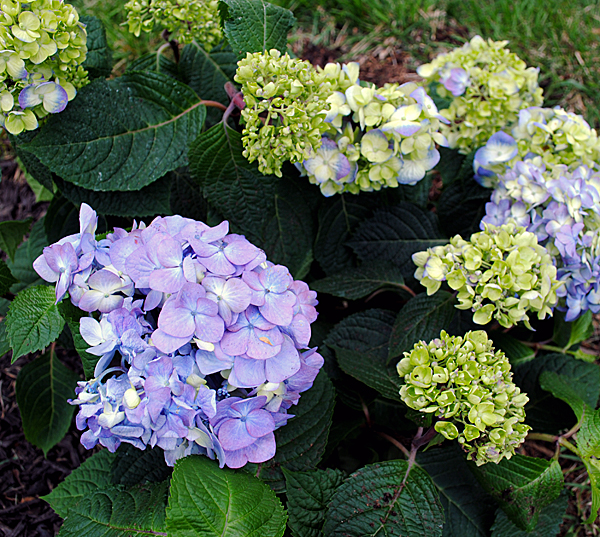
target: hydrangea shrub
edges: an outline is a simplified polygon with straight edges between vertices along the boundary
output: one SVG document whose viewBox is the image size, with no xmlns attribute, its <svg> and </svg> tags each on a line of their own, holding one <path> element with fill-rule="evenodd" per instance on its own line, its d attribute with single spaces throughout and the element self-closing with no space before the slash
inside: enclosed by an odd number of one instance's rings
<svg viewBox="0 0 600 537">
<path fill-rule="evenodd" d="M 155 56 L 140 57 L 124 75 L 101 80 L 112 68 L 99 20 L 86 18 L 86 31 L 71 6 L 60 1 L 2 2 L 5 128 L 27 173 L 54 194 L 42 221 L 0 222 L 0 337 L 0 351 L 28 361 L 19 372 L 16 391 L 26 438 L 47 453 L 67 431 L 74 413 L 82 444 L 97 451 L 45 499 L 64 520 L 62 534 L 134 530 L 146 534 L 337 535 L 405 534 L 408 519 L 420 535 L 440 536 L 470 528 L 477 536 L 558 531 L 566 509 L 560 449 L 571 450 L 589 470 L 593 505 L 600 505 L 597 470 L 600 369 L 581 345 L 592 333 L 592 314 L 600 310 L 598 230 L 600 193 L 596 132 L 578 114 L 543 107 L 537 69 L 528 67 L 501 42 L 475 39 L 419 68 L 423 81 L 378 86 L 364 79 L 356 62 L 315 67 L 289 55 L 286 36 L 295 19 L 288 10 L 257 0 L 202 2 L 132 1 L 127 3 L 130 30 L 161 32 L 165 42 Z M 59 363 L 66 352 L 80 355 L 84 376 Z M 530 441 L 545 442 L 556 457 L 530 457 Z M 87 80 L 82 59 L 93 82 L 71 97 Z M 575 416 L 566 413 L 558 398 L 572 406 Z"/>
</svg>

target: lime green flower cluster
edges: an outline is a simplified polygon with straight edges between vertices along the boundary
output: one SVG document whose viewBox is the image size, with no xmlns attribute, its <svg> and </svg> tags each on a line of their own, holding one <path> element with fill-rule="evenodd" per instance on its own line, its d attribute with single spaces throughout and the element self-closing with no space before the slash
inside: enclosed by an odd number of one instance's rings
<svg viewBox="0 0 600 537">
<path fill-rule="evenodd" d="M 484 330 L 467 332 L 463 337 L 450 336 L 444 331 L 430 343 L 418 342 L 410 352 L 404 352 L 404 357 L 397 365 L 397 372 L 405 381 L 400 391 L 401 398 L 411 409 L 431 414 L 440 419 L 434 425 L 436 431 L 449 440 L 458 439 L 469 460 L 474 460 L 478 466 L 490 462 L 499 463 L 503 458 L 510 459 L 519 445 L 523 442 L 530 427 L 523 423 L 525 418 L 524 407 L 529 398 L 513 383 L 510 363 L 502 351 L 495 351 Z"/>
<path fill-rule="evenodd" d="M 129 0 L 124 6 L 127 13 L 127 22 L 129 29 L 135 36 L 139 36 L 141 31 L 150 32 L 157 26 L 166 30 L 169 34 L 169 38 L 185 45 L 195 40 L 208 50 L 223 39 L 218 8 L 218 0 Z"/>
<path fill-rule="evenodd" d="M 447 138 L 451 148 L 458 148 L 460 152 L 466 154 L 484 144 L 493 133 L 516 121 L 519 110 L 532 106 L 541 106 L 543 90 L 538 85 L 538 69 L 529 67 L 515 54 L 506 49 L 507 41 L 499 41 L 485 40 L 479 36 L 475 36 L 463 46 L 451 52 L 439 55 L 431 63 L 422 65 L 417 70 L 418 74 L 426 79 L 428 83 L 436 86 L 438 95 L 443 98 L 452 100 L 450 106 L 440 112 L 451 121 L 450 125 L 442 127 L 442 132 Z"/>
<path fill-rule="evenodd" d="M 63 110 L 68 102 L 74 98 L 77 90 L 88 82 L 87 73 L 81 66 L 87 54 L 85 26 L 80 22 L 78 14 L 74 7 L 59 0 L 35 0 L 31 1 L 11 0 L 2 0 L 0 16 L 0 122 L 11 134 L 18 134 L 25 130 L 35 130 L 38 125 L 38 120 L 50 113 L 57 113 Z"/>
<path fill-rule="evenodd" d="M 504 327 L 509 327 L 522 320 L 530 329 L 528 311 L 535 312 L 540 320 L 551 314 L 558 300 L 556 291 L 563 284 L 557 280 L 557 270 L 546 248 L 538 244 L 537 235 L 511 223 L 496 227 L 485 223 L 485 230 L 472 235 L 469 241 L 465 241 L 458 235 L 452 238 L 449 244 L 416 253 L 411 257 L 417 266 L 415 276 L 427 289 L 427 295 L 434 294 L 445 280 L 452 289 L 458 291 L 459 309 L 471 309 L 474 313 L 473 319 L 476 324 L 485 325 L 494 318 Z"/>
<path fill-rule="evenodd" d="M 318 72 L 308 61 L 293 59 L 286 53 L 282 55 L 278 50 L 273 49 L 266 53 L 247 53 L 247 57 L 238 62 L 238 67 L 234 80 L 242 85 L 245 106 L 241 113 L 245 124 L 243 134 L 244 156 L 251 162 L 258 160 L 259 170 L 265 174 L 274 174 L 281 177 L 281 165 L 286 161 L 296 163 L 312 157 L 315 149 L 321 145 L 321 136 L 329 127 L 324 121 L 329 106 L 326 100 L 331 93 L 331 83 L 323 71 Z"/>
</svg>

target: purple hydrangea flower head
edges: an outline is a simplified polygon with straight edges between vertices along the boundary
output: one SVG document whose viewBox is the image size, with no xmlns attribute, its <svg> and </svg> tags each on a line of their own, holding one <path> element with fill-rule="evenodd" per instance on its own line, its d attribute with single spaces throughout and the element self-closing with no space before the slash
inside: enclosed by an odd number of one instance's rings
<svg viewBox="0 0 600 537">
<path fill-rule="evenodd" d="M 470 82 L 470 78 L 468 72 L 461 68 L 452 68 L 441 77 L 440 82 L 442 85 L 456 97 L 461 95 L 464 93 Z"/>
</svg>

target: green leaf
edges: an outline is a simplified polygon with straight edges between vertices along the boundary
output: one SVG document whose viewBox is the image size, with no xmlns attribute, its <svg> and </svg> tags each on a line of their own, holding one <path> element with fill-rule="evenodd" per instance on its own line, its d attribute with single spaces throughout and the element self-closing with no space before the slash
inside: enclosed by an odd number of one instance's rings
<svg viewBox="0 0 600 537">
<path fill-rule="evenodd" d="M 204 196 L 235 228 L 240 230 L 251 242 L 265 250 L 271 262 L 285 264 L 296 278 L 302 277 L 308 270 L 312 257 L 313 228 L 311 211 L 302 189 L 291 176 L 280 179 L 273 176 L 264 176 L 258 172 L 255 164 L 250 164 L 242 155 L 241 134 L 219 123 L 199 136 L 190 147 L 190 171 L 199 182 Z"/>
<path fill-rule="evenodd" d="M 437 203 L 437 212 L 441 228 L 449 237 L 459 234 L 467 240 L 471 234 L 480 231 L 480 223 L 485 213 L 485 204 L 490 200 L 491 190 L 483 188 L 470 178 L 468 181 L 457 181 L 444 188 Z M 471 177 L 473 172 L 471 167 Z"/>
<path fill-rule="evenodd" d="M 387 365 L 389 339 L 391 334 L 395 316 L 392 312 L 378 309 L 373 309 L 354 314 L 346 318 L 336 325 L 325 340 L 326 345 L 335 350 L 336 355 L 340 368 L 346 373 L 378 391 L 387 398 L 400 401 L 399 391 L 401 384 L 401 380 L 396 370 L 395 364 Z"/>
<path fill-rule="evenodd" d="M 63 113 L 51 116 L 31 141 L 20 145 L 23 149 L 32 153 L 45 165 L 63 179 L 83 188 L 99 191 L 129 191 L 138 190 L 162 177 L 167 172 L 187 163 L 187 148 L 202 128 L 206 112 L 198 97 L 192 89 L 164 74 L 143 71 L 130 73 L 109 81 L 97 79 L 79 91 L 78 96 Z"/>
<path fill-rule="evenodd" d="M 186 45 L 183 49 L 178 67 L 182 80 L 204 99 L 216 101 L 225 105 L 229 104 L 230 99 L 224 87 L 226 83 L 233 84 L 233 80 L 237 67 L 237 56 L 226 41 L 213 48 L 208 52 L 196 42 Z"/>
<path fill-rule="evenodd" d="M 110 191 L 102 192 L 82 188 L 56 177 L 55 181 L 60 192 L 70 201 L 77 206 L 87 202 L 98 214 L 126 217 L 145 217 L 160 214 L 171 214 L 170 204 L 171 184 L 171 177 L 168 172 L 165 176 L 144 187 L 137 191 L 129 192 L 114 192 Z"/>
<path fill-rule="evenodd" d="M 395 460 L 366 466 L 354 473 L 335 492 L 328 511 L 323 533 L 329 537 L 363 537 L 379 535 L 400 535 L 408 537 L 441 537 L 444 520 L 443 510 L 435 486 L 425 471 L 417 467 L 412 468 L 404 483 L 408 462 Z"/>
<path fill-rule="evenodd" d="M 293 14 L 288 10 L 261 0 L 222 0 L 220 5 L 225 35 L 232 48 L 240 59 L 245 57 L 247 52 L 253 53 L 267 51 L 275 49 L 285 53 L 287 46 L 287 36 L 295 22 Z"/>
<path fill-rule="evenodd" d="M 479 467 L 469 465 L 483 487 L 500 505 L 511 521 L 521 529 L 530 531 L 536 526 L 541 510 L 556 500 L 563 488 L 564 483 L 562 471 L 558 461 L 551 461 L 520 455 L 515 455 L 509 460 L 503 459 L 499 464 L 486 464 Z"/>
<path fill-rule="evenodd" d="M 389 348 L 389 360 L 392 361 L 396 358 L 402 356 L 404 352 L 409 351 L 418 342 L 422 340 L 427 342 L 439 336 L 442 329 L 447 329 L 456 313 L 455 304 L 457 299 L 451 294 L 444 291 L 439 291 L 431 296 L 421 294 L 411 298 L 401 310 L 396 318 L 390 339 Z"/>
<path fill-rule="evenodd" d="M 13 284 L 17 283 L 17 281 L 12 274 L 9 267 L 4 261 L 0 260 L 0 296 L 7 294 Z"/>
<path fill-rule="evenodd" d="M 311 283 L 311 288 L 317 291 L 352 300 L 356 300 L 369 295 L 380 288 L 391 287 L 400 288 L 404 286 L 404 278 L 398 267 L 390 263 L 382 262 L 376 262 L 371 264 L 365 264 L 357 268 L 350 268 L 346 269 L 341 272 L 331 276 Z"/>
<path fill-rule="evenodd" d="M 151 71 L 165 74 L 172 77 L 172 78 L 179 79 L 178 65 L 175 62 L 168 58 L 159 50 L 145 54 L 131 62 L 127 67 L 126 72 L 137 71 Z"/>
<path fill-rule="evenodd" d="M 53 197 L 53 192 L 49 190 L 39 182 L 30 174 L 28 173 L 23 164 L 17 156 L 16 158 L 17 164 L 18 164 L 24 175 L 28 185 L 34 193 L 36 203 L 47 201 L 51 201 Z"/>
<path fill-rule="evenodd" d="M 83 64 L 83 68 L 87 70 L 90 78 L 104 78 L 109 76 L 112 71 L 112 52 L 109 47 L 106 36 L 106 32 L 101 22 L 98 18 L 91 16 L 84 16 L 79 20 L 86 25 L 87 39 L 87 53 L 86 58 Z"/>
<path fill-rule="evenodd" d="M 277 448 L 274 458 L 258 466 L 248 465 L 246 469 L 264 481 L 268 482 L 272 489 L 278 492 L 283 491 L 285 487 L 282 469 L 288 469 L 294 471 L 305 471 L 313 468 L 320 462 L 325 450 L 331 425 L 335 398 L 335 391 L 331 382 L 324 371 L 321 371 L 310 389 L 302 393 L 298 405 L 291 408 L 289 412 L 294 415 L 285 426 L 275 430 L 275 436 Z"/>
<path fill-rule="evenodd" d="M 391 261 L 400 268 L 405 278 L 412 277 L 416 268 L 412 260 L 412 255 L 416 252 L 424 250 L 430 247 L 447 243 L 439 231 L 435 214 L 424 211 L 415 205 L 406 202 L 402 202 L 394 207 L 379 209 L 373 217 L 361 223 L 349 243 L 361 260 L 369 263 L 375 260 Z"/>
<path fill-rule="evenodd" d="M 561 524 L 566 513 L 568 505 L 568 495 L 563 491 L 556 500 L 546 507 L 541 510 L 536 527 L 530 532 L 525 531 L 520 529 L 512 523 L 505 513 L 500 508 L 496 514 L 496 519 L 491 529 L 491 537 L 554 537 L 559 534 Z"/>
<path fill-rule="evenodd" d="M 600 368 L 595 364 L 586 363 L 564 354 L 541 354 L 531 361 L 519 364 L 513 367 L 515 383 L 530 397 L 530 401 L 525 408 L 526 414 L 526 422 L 534 427 L 534 431 L 541 432 L 555 433 L 564 428 L 570 428 L 573 424 L 573 417 L 569 407 L 554 398 L 540 387 L 540 374 L 544 371 L 552 371 L 565 378 L 579 398 L 594 409 L 600 395 Z"/>
<path fill-rule="evenodd" d="M 93 377 L 95 367 L 100 357 L 87 352 L 90 346 L 83 338 L 80 333 L 80 318 L 87 315 L 87 313 L 74 306 L 69 300 L 63 300 L 58 306 L 59 312 L 66 322 L 72 337 L 74 347 L 81 359 L 85 378 L 89 380 Z"/>
<path fill-rule="evenodd" d="M 74 392 L 79 376 L 63 365 L 53 353 L 48 353 L 27 364 L 19 371 L 16 383 L 16 396 L 23 424 L 24 433 L 27 440 L 43 450 L 45 454 L 64 437 L 69 427 L 75 408 L 66 401 L 74 396 Z"/>
<path fill-rule="evenodd" d="M 171 214 L 175 214 L 203 221 L 208 224 L 208 205 L 200 190 L 198 183 L 192 178 L 188 167 L 183 167 L 169 173 L 171 180 L 171 189 L 170 196 Z M 222 221 L 221 217 L 218 222 Z"/>
<path fill-rule="evenodd" d="M 44 221 L 44 225 L 48 241 L 52 244 L 69 235 L 79 233 L 80 229 L 79 216 L 79 209 L 72 203 L 64 197 L 59 192 L 50 203 Z"/>
<path fill-rule="evenodd" d="M 13 362 L 20 356 L 43 349 L 55 340 L 60 334 L 64 326 L 65 321 L 59 312 L 55 300 L 55 293 L 53 288 L 46 286 L 39 286 L 26 289 L 18 294 L 12 302 L 6 318 L 6 328 L 13 354 Z"/>
<path fill-rule="evenodd" d="M 117 455 L 105 450 L 103 450 L 94 454 L 83 462 L 83 464 L 68 475 L 65 480 L 52 490 L 48 495 L 41 497 L 44 501 L 48 502 L 54 511 L 62 518 L 66 518 L 69 510 L 73 508 L 86 496 L 100 489 L 106 488 L 111 486 L 111 466 Z"/>
<path fill-rule="evenodd" d="M 513 367 L 519 364 L 527 362 L 535 359 L 535 352 L 533 348 L 526 345 L 517 339 L 503 332 L 498 331 L 493 334 L 493 343 L 495 348 L 503 351 L 509 359 L 510 362 Z"/>
<path fill-rule="evenodd" d="M 123 485 L 128 487 L 149 482 L 154 483 L 164 481 L 171 476 L 173 469 L 166 464 L 165 460 L 164 451 L 158 447 L 153 448 L 147 447 L 143 450 L 128 444 L 122 443 L 112 460 L 111 473 L 111 482 L 116 485 Z"/>
<path fill-rule="evenodd" d="M 440 154 L 440 160 L 434 169 L 439 172 L 444 186 L 450 185 L 454 181 L 460 177 L 460 171 L 466 157 L 456 149 L 450 149 L 439 146 L 438 150 Z"/>
<path fill-rule="evenodd" d="M 33 263 L 38 256 L 42 254 L 43 248 L 49 244 L 46 235 L 44 223 L 45 216 L 34 224 L 27 240 L 19 246 L 16 253 L 14 262 L 8 261 L 7 263 L 13 275 L 19 282 L 15 284 L 11 287 L 10 292 L 14 294 L 28 287 L 45 283 L 35 271 L 32 266 Z"/>
<path fill-rule="evenodd" d="M 445 515 L 445 523 L 442 537 L 487 537 L 493 518 L 492 508 L 494 504 L 493 500 L 484 491 L 469 470 L 464 455 L 456 444 L 448 447 L 432 449 L 417 455 L 417 462 L 431 477 L 438 491 Z"/>
<path fill-rule="evenodd" d="M 4 318 L 0 323 L 0 357 L 1 357 L 8 353 L 11 349 L 6 331 L 6 322 Z"/>
<path fill-rule="evenodd" d="M 351 235 L 360 223 L 372 214 L 373 209 L 379 205 L 377 195 L 364 193 L 359 196 L 348 194 L 337 195 L 323 200 L 318 216 L 319 223 L 315 246 L 315 258 L 325 273 L 331 275 L 335 274 L 346 268 L 353 266 L 355 257 L 347 243 Z"/>
<path fill-rule="evenodd" d="M 289 520 L 288 525 L 295 537 L 319 537 L 323 536 L 322 529 L 325 520 L 326 511 L 336 489 L 342 484 L 344 473 L 337 469 L 315 470 L 308 472 L 294 472 L 284 469 L 288 502 L 288 508 Z"/>
<path fill-rule="evenodd" d="M 207 537 L 211 536 L 228 537 L 277 537 L 283 535 L 286 523 L 286 514 L 279 500 L 269 487 L 256 478 L 246 473 L 239 473 L 227 468 L 219 469 L 217 463 L 201 456 L 189 456 L 176 462 L 173 474 L 166 523 L 169 534 L 179 537 Z"/>
<path fill-rule="evenodd" d="M 168 490 L 168 482 L 152 484 L 147 484 L 126 490 L 119 487 L 111 487 L 88 494 L 69 510 L 69 514 L 59 532 L 59 537 L 79 537 L 83 536 L 106 537 L 154 537 L 158 535 L 166 536 L 165 529 L 165 508 Z"/>
<path fill-rule="evenodd" d="M 8 221 L 0 222 L 0 249 L 9 256 L 10 260 L 14 262 L 16 250 L 23 240 L 23 237 L 27 234 L 31 227 L 32 219 L 28 217 L 28 219 L 16 221 Z"/>
<path fill-rule="evenodd" d="M 566 322 L 564 319 L 564 313 L 558 311 L 554 318 L 554 331 L 553 338 L 554 342 L 566 351 L 572 347 L 584 341 L 592 336 L 594 330 L 592 322 L 592 312 L 588 310 L 582 315 L 572 322 Z"/>
</svg>

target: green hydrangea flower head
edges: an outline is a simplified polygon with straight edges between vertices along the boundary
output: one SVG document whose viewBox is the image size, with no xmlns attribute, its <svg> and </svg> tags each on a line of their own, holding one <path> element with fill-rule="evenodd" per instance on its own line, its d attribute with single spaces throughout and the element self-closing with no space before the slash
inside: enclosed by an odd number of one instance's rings
<svg viewBox="0 0 600 537">
<path fill-rule="evenodd" d="M 208 50 L 223 39 L 218 8 L 218 0 L 130 0 L 124 5 L 127 12 L 127 23 L 130 32 L 139 37 L 141 31 L 149 32 L 154 30 L 155 26 L 166 30 L 169 34 L 169 38 L 184 44 L 188 44 L 195 40 Z"/>
<path fill-rule="evenodd" d="M 502 351 L 496 351 L 484 330 L 468 332 L 463 336 L 450 336 L 443 330 L 439 337 L 428 343 L 422 341 L 416 344 L 410 352 L 405 352 L 403 357 L 397 365 L 397 370 L 404 383 L 400 390 L 400 395 L 404 403 L 412 409 L 431 414 L 436 418 L 435 430 L 449 440 L 457 439 L 470 460 L 474 460 L 478 466 L 490 462 L 499 463 L 503 458 L 510 459 L 525 438 L 530 427 L 524 424 L 525 416 L 524 407 L 529 398 L 513 383 L 510 363 Z"/>
<path fill-rule="evenodd" d="M 245 126 L 243 133 L 244 156 L 251 162 L 258 160 L 259 170 L 265 174 L 274 174 L 281 177 L 281 165 L 286 161 L 297 163 L 314 156 L 322 142 L 321 136 L 329 127 L 324 121 L 330 106 L 327 100 L 332 93 L 334 74 L 322 70 L 318 71 L 307 61 L 292 58 L 287 54 L 282 54 L 277 50 L 273 49 L 265 53 L 247 53 L 246 57 L 238 62 L 238 67 L 234 80 L 240 84 L 245 106 L 241 113 Z"/>
<path fill-rule="evenodd" d="M 557 270 L 547 249 L 539 244 L 536 235 L 513 223 L 508 223 L 501 226 L 486 224 L 484 231 L 472 235 L 468 242 L 459 235 L 454 236 L 447 245 L 439 246 L 413 254 L 412 258 L 417 267 L 415 276 L 427 289 L 428 296 L 435 293 L 444 281 L 456 292 L 459 303 L 456 307 L 460 309 L 471 309 L 474 313 L 473 320 L 476 324 L 485 325 L 495 318 L 503 327 L 509 327 L 521 321 L 530 329 L 529 312 L 536 313 L 540 320 L 551 314 L 558 301 L 557 291 L 562 284 L 557 278 Z"/>
<path fill-rule="evenodd" d="M 538 84 L 538 68 L 528 67 L 518 56 L 506 49 L 507 41 L 499 41 L 485 40 L 479 36 L 475 36 L 463 46 L 448 53 L 439 55 L 430 63 L 422 65 L 416 71 L 435 89 L 440 97 L 450 101 L 449 107 L 439 111 L 451 122 L 448 126 L 442 126 L 441 132 L 445 135 L 451 148 L 458 148 L 460 152 L 466 154 L 483 145 L 492 134 L 501 129 L 516 122 L 519 110 L 533 106 L 539 106 L 543 103 L 542 90 Z"/>
<path fill-rule="evenodd" d="M 34 0 L 29 2 L 17 0 L 2 0 L 0 15 L 0 122 L 11 134 L 18 134 L 25 130 L 34 130 L 38 125 L 38 120 L 50 114 L 62 111 L 75 96 L 77 89 L 88 83 L 87 73 L 81 65 L 86 57 L 87 51 L 85 26 L 79 21 L 79 16 L 74 7 L 60 0 Z"/>
</svg>

